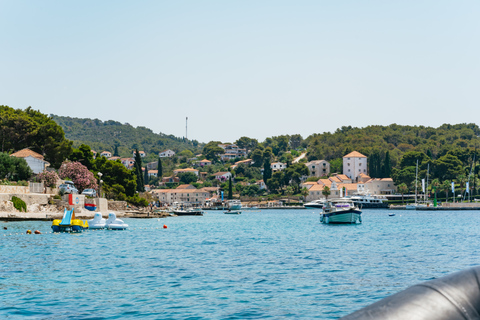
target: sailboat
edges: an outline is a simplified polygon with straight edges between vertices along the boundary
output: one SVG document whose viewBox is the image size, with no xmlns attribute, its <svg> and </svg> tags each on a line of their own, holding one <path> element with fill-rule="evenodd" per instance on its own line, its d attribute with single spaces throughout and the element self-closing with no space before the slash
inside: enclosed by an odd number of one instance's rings
<svg viewBox="0 0 480 320">
<path fill-rule="evenodd" d="M 417 188 L 418 168 L 418 161 L 417 159 L 416 168 L 415 188 L 415 203 L 413 204 L 407 204 L 405 208 L 407 210 L 416 210 L 421 207 L 427 207 L 426 203 L 427 203 L 425 188 L 424 181 L 422 178 L 422 189 L 424 193 L 424 203 L 417 203 Z M 428 189 L 428 175 L 429 167 L 428 165 L 427 172 L 427 191 Z"/>
</svg>

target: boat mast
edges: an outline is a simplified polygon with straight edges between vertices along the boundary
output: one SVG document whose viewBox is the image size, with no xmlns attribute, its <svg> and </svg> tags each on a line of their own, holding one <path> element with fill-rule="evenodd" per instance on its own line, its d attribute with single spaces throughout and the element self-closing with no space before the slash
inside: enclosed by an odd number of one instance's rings
<svg viewBox="0 0 480 320">
<path fill-rule="evenodd" d="M 417 202 L 417 186 L 418 170 L 418 158 L 417 160 L 416 167 L 416 171 L 415 186 L 415 205 Z"/>
<path fill-rule="evenodd" d="M 426 181 L 427 179 L 426 184 L 426 192 L 424 197 L 425 203 L 428 199 L 428 186 L 429 170 L 429 164 L 427 164 L 427 170 Z"/>
</svg>

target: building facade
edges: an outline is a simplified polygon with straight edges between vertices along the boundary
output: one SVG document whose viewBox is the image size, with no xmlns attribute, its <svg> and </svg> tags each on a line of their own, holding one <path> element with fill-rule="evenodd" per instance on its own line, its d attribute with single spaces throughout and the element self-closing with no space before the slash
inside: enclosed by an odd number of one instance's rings
<svg viewBox="0 0 480 320">
<path fill-rule="evenodd" d="M 357 177 L 358 178 L 361 173 L 367 174 L 367 157 L 356 151 L 354 151 L 343 157 L 343 174 L 349 177 L 354 183 L 358 181 Z"/>
</svg>

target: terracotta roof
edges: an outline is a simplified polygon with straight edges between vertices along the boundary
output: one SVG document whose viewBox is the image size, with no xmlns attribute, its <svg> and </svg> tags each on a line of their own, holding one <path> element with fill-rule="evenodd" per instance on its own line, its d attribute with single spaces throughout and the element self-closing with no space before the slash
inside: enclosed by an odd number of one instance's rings
<svg viewBox="0 0 480 320">
<path fill-rule="evenodd" d="M 10 155 L 18 158 L 25 158 L 29 156 L 31 156 L 37 159 L 43 160 L 44 158 L 42 155 L 29 149 L 30 148 L 25 148 L 23 149 L 18 151 Z"/>
<path fill-rule="evenodd" d="M 336 176 L 333 176 L 328 179 L 333 182 L 339 183 L 343 182 Z"/>
<path fill-rule="evenodd" d="M 314 185 L 318 184 L 318 182 L 312 181 L 308 181 L 303 183 L 305 185 Z"/>
<path fill-rule="evenodd" d="M 371 177 L 363 173 L 360 173 L 359 176 L 362 177 L 369 178 Z"/>
<path fill-rule="evenodd" d="M 391 178 L 382 178 L 381 181 L 384 181 L 393 182 L 393 179 Z"/>
<path fill-rule="evenodd" d="M 220 176 L 228 173 L 230 172 L 218 172 L 213 175 L 215 176 Z"/>
<path fill-rule="evenodd" d="M 351 180 L 349 177 L 343 174 L 340 174 L 336 176 L 338 178 L 343 181 L 344 180 Z"/>
<path fill-rule="evenodd" d="M 356 191 L 357 189 L 357 184 L 355 183 L 351 183 L 347 184 L 341 184 L 336 187 L 339 189 L 340 189 L 344 187 L 345 187 L 347 191 Z"/>
<path fill-rule="evenodd" d="M 332 181 L 328 179 L 319 179 L 317 182 L 318 184 L 323 185 L 331 186 Z"/>
<path fill-rule="evenodd" d="M 367 158 L 366 156 L 356 151 L 354 151 L 350 153 L 343 157 L 344 158 Z"/>
<path fill-rule="evenodd" d="M 181 184 L 183 185 L 179 185 L 176 189 L 196 189 L 195 187 L 189 184 Z"/>
<path fill-rule="evenodd" d="M 324 185 L 316 184 L 317 185 L 313 185 L 309 190 L 310 191 L 323 191 L 324 187 L 325 187 Z"/>
<path fill-rule="evenodd" d="M 148 170 L 148 173 L 158 173 L 158 170 Z"/>
<path fill-rule="evenodd" d="M 174 172 L 193 172 L 197 171 L 198 173 L 198 170 L 191 168 L 187 168 L 183 169 L 175 169 Z"/>
<path fill-rule="evenodd" d="M 204 159 L 204 160 L 199 161 L 201 162 L 212 162 L 210 160 Z"/>
</svg>

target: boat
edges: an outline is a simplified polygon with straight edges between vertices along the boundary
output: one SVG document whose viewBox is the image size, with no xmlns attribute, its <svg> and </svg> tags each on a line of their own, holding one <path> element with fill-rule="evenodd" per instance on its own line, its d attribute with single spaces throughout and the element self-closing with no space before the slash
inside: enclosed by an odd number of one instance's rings
<svg viewBox="0 0 480 320">
<path fill-rule="evenodd" d="M 57 219 L 53 220 L 51 228 L 53 232 L 81 232 L 88 228 L 88 222 L 81 220 L 75 218 L 75 214 L 74 210 L 67 210 L 65 207 L 63 218 L 61 219 Z"/>
<path fill-rule="evenodd" d="M 229 211 L 225 211 L 224 214 L 241 214 L 241 211 L 237 210 L 227 210 Z"/>
<path fill-rule="evenodd" d="M 88 228 L 91 229 L 104 229 L 106 225 L 106 219 L 103 218 L 101 213 L 100 212 L 96 212 L 98 213 L 95 213 L 94 218 L 90 220 L 88 220 Z"/>
<path fill-rule="evenodd" d="M 125 230 L 128 228 L 128 224 L 124 223 L 124 221 L 116 218 L 116 214 L 112 212 L 110 214 L 109 212 L 108 218 L 106 221 L 105 228 L 111 230 Z"/>
<path fill-rule="evenodd" d="M 361 195 L 357 196 L 352 196 L 348 199 L 351 199 L 357 207 L 364 209 L 369 208 L 388 208 L 388 206 L 387 199 L 383 196 L 364 195 Z"/>
<path fill-rule="evenodd" d="M 327 201 L 320 216 L 320 221 L 325 224 L 354 224 L 358 222 L 362 222 L 360 209 L 356 206 L 354 202 L 348 199 L 343 198 L 341 199 L 336 199 Z"/>
<path fill-rule="evenodd" d="M 320 200 L 314 200 L 310 202 L 304 204 L 304 208 L 322 209 L 324 206 L 326 202 L 325 198 Z"/>
<path fill-rule="evenodd" d="M 199 208 L 189 208 L 183 209 L 185 208 L 181 208 L 179 209 L 174 209 L 173 208 L 172 213 L 178 216 L 203 216 L 203 211 Z"/>
<path fill-rule="evenodd" d="M 226 208 L 230 210 L 240 210 L 242 207 L 241 201 L 236 199 L 234 200 L 227 200 L 226 204 Z"/>
<path fill-rule="evenodd" d="M 95 211 L 97 206 L 96 205 L 96 204 L 89 203 L 85 203 L 84 205 L 85 209 L 89 210 L 90 211 Z"/>
<path fill-rule="evenodd" d="M 418 161 L 417 159 L 416 165 L 416 169 L 415 186 L 415 202 L 412 204 L 407 204 L 405 207 L 406 210 L 416 210 L 418 206 L 417 201 L 417 188 L 418 170 Z"/>
</svg>

